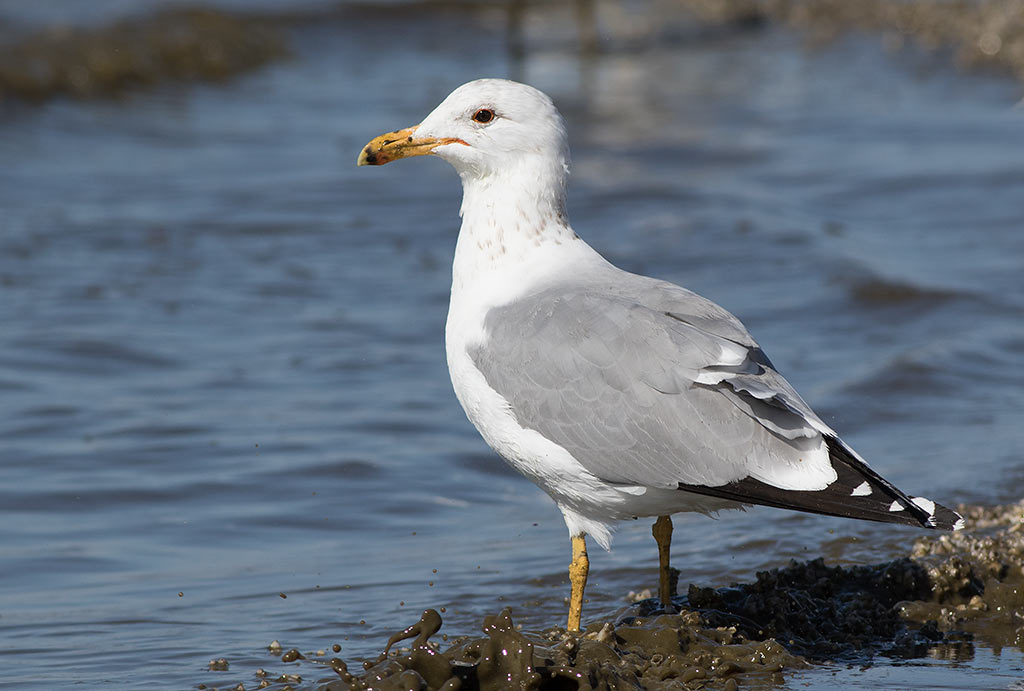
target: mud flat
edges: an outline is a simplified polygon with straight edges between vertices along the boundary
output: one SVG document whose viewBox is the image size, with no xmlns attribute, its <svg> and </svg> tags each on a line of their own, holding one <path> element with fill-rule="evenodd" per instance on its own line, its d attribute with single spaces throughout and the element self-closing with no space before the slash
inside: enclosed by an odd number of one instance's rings
<svg viewBox="0 0 1024 691">
<path fill-rule="evenodd" d="M 675 600 L 680 612 L 666 613 L 655 599 L 639 599 L 604 619 L 592 620 L 581 634 L 571 635 L 559 627 L 533 633 L 519 628 L 508 610 L 484 618 L 481 636 L 459 636 L 443 645 L 436 640 L 444 622 L 436 610 L 427 610 L 419 620 L 382 643 L 383 653 L 375 659 L 346 663 L 326 650 L 307 653 L 271 646 L 269 665 L 248 679 L 232 678 L 230 688 L 316 688 L 324 691 L 438 689 L 570 689 L 588 690 L 746 688 L 782 683 L 788 673 L 826 663 L 867 664 L 879 658 L 969 660 L 978 646 L 1024 650 L 1024 504 L 993 507 L 960 507 L 968 522 L 963 532 L 918 538 L 909 556 L 873 566 L 834 567 L 816 559 L 757 574 L 756 581 L 717 589 L 693 586 Z M 209 680 L 205 688 L 225 688 L 224 677 Z M 276 662 L 298 664 L 271 671 Z"/>
<path fill-rule="evenodd" d="M 0 48 L 0 101 L 13 98 L 38 102 L 62 95 L 78 98 L 112 97 L 132 89 L 169 81 L 221 81 L 264 65 L 287 54 L 285 41 L 268 21 L 257 17 L 214 10 L 193 8 L 168 10 L 98 28 L 51 28 Z"/>
<path fill-rule="evenodd" d="M 972 2 L 941 0 L 860 0 L 853 2 L 842 0 L 679 0 L 680 5 L 690 10 L 705 21 L 738 24 L 754 24 L 767 21 L 780 22 L 805 34 L 813 41 L 827 41 L 851 31 L 881 34 L 887 47 L 898 48 L 909 42 L 928 50 L 948 50 L 959 65 L 966 68 L 990 68 L 1009 73 L 1024 81 L 1024 0 L 979 0 Z"/>
</svg>

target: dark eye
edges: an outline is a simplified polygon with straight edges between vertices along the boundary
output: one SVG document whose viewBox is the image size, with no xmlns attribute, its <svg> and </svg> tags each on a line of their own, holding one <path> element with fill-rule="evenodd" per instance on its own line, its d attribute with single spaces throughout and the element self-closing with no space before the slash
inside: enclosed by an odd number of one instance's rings
<svg viewBox="0 0 1024 691">
<path fill-rule="evenodd" d="M 495 116 L 494 110 L 484 108 L 478 110 L 473 114 L 472 119 L 479 123 L 485 124 L 493 120 Z"/>
</svg>

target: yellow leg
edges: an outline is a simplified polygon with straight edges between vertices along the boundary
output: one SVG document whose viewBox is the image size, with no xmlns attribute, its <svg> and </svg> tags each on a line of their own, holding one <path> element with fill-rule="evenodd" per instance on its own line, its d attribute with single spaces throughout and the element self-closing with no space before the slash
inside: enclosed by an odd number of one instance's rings
<svg viewBox="0 0 1024 691">
<path fill-rule="evenodd" d="M 589 570 L 589 561 L 586 548 L 585 538 L 583 534 L 572 537 L 572 561 L 569 568 L 569 574 L 571 585 L 571 592 L 568 619 L 567 630 L 571 632 L 579 632 L 580 626 L 584 591 Z"/>
<path fill-rule="evenodd" d="M 657 519 L 652 528 L 652 534 L 658 545 L 659 559 L 659 597 L 663 606 L 669 609 L 672 605 L 671 597 L 673 593 L 670 563 L 670 548 L 673 529 L 671 516 L 665 515 Z"/>
</svg>

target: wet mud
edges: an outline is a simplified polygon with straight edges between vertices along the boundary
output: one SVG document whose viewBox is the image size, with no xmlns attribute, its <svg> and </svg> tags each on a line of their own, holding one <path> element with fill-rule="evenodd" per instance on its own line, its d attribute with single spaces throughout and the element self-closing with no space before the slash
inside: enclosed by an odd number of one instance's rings
<svg viewBox="0 0 1024 691">
<path fill-rule="evenodd" d="M 0 101 L 13 98 L 37 103 L 61 95 L 79 98 L 113 97 L 132 89 L 170 81 L 220 81 L 260 67 L 287 54 L 286 42 L 269 22 L 262 18 L 208 9 L 193 8 L 167 10 L 97 28 L 58 27 L 28 36 L 0 48 Z"/>
<path fill-rule="evenodd" d="M 1009 73 L 1024 81 L 1024 3 L 1019 0 L 978 0 L 974 2 L 950 2 L 946 0 L 859 0 L 852 2 L 845 0 L 679 0 L 680 4 L 693 12 L 704 21 L 750 27 L 774 20 L 804 33 L 814 43 L 824 43 L 852 31 L 881 34 L 886 48 L 898 49 L 911 44 L 927 50 L 947 50 L 958 65 L 965 68 L 989 68 Z"/>
<path fill-rule="evenodd" d="M 995 507 L 966 507 L 962 513 L 971 529 L 933 539 L 920 539 L 915 543 L 911 558 L 926 569 L 933 595 L 929 600 L 901 603 L 900 615 L 907 620 L 932 620 L 944 631 L 960 630 L 972 635 L 977 642 L 998 651 L 1011 647 L 1024 652 L 1024 500 L 1014 505 Z"/>
<path fill-rule="evenodd" d="M 969 522 L 963 532 L 918 538 L 909 556 L 872 566 L 832 567 L 817 559 L 759 573 L 755 581 L 716 589 L 692 585 L 674 601 L 678 611 L 666 612 L 656 599 L 638 599 L 609 616 L 595 616 L 578 635 L 557 627 L 538 632 L 521 630 L 508 609 L 484 619 L 481 636 L 462 636 L 443 644 L 438 639 L 443 624 L 441 615 L 431 608 L 416 622 L 390 637 L 377 659 L 347 663 L 323 650 L 304 654 L 272 644 L 270 654 L 282 663 L 298 663 L 275 673 L 260 668 L 252 680 L 231 679 L 230 688 L 316 688 L 324 691 L 493 690 L 513 687 L 538 690 L 725 689 L 764 687 L 784 682 L 787 673 L 829 663 L 869 665 L 880 658 L 905 659 L 924 657 L 962 661 L 972 659 L 976 643 L 998 650 L 1010 647 L 1024 652 L 1024 503 L 997 507 L 959 507 Z"/>
</svg>

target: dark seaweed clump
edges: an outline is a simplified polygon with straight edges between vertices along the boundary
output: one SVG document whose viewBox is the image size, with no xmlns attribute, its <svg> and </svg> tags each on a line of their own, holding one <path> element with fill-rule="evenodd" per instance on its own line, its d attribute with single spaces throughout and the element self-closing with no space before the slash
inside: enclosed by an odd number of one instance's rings
<svg viewBox="0 0 1024 691">
<path fill-rule="evenodd" d="M 930 599 L 932 589 L 927 569 L 906 558 L 875 566 L 829 567 L 820 559 L 808 562 L 792 562 L 788 568 L 759 573 L 755 583 L 720 589 L 689 587 L 688 605 L 700 611 L 705 620 L 717 626 L 732 626 L 749 639 L 778 639 L 792 652 L 814 661 L 831 661 L 863 658 L 867 652 L 911 657 L 923 655 L 929 646 L 946 637 L 933 626 L 911 627 L 900 616 L 895 605 L 904 601 Z"/>
<path fill-rule="evenodd" d="M 193 8 L 165 10 L 145 17 L 125 20 L 100 28 L 56 28 L 29 36 L 11 45 L 0 48 L 0 100 L 13 97 L 31 101 L 41 101 L 60 95 L 84 98 L 116 96 L 132 88 L 170 81 L 221 81 L 240 73 L 252 70 L 287 54 L 285 42 L 267 21 L 254 17 L 208 9 Z"/>
</svg>

